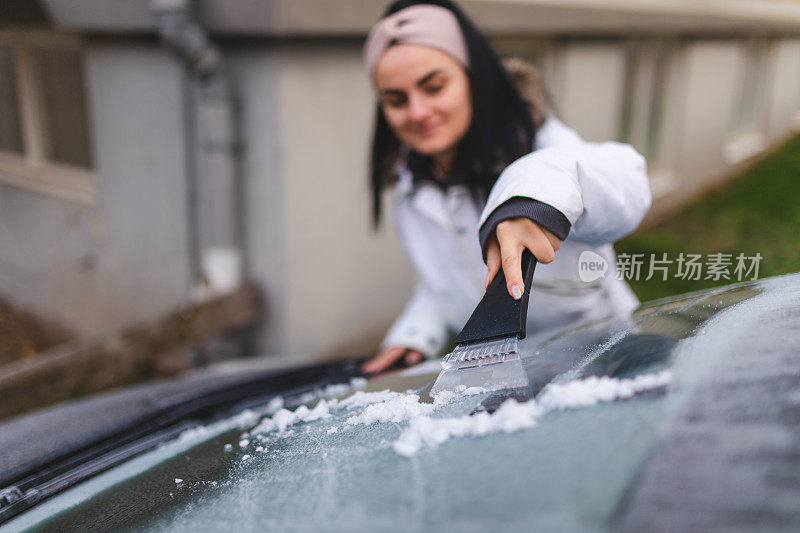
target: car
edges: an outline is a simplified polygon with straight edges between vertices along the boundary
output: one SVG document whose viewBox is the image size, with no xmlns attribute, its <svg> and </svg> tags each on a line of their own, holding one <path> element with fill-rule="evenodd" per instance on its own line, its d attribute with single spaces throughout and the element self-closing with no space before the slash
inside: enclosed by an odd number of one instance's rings
<svg viewBox="0 0 800 533">
<path fill-rule="evenodd" d="M 218 399 L 239 390 L 225 402 L 205 399 L 206 411 L 225 411 L 226 416 L 183 416 L 191 402 L 140 387 L 143 397 L 158 398 L 174 416 L 153 430 L 119 441 L 97 438 L 92 473 L 82 476 L 79 455 L 65 453 L 3 477 L 4 495 L 16 488 L 16 498 L 1 507 L 2 531 L 222 531 L 233 528 L 239 531 L 621 531 L 800 531 L 800 424 L 800 273 L 702 291 L 642 304 L 630 318 L 595 321 L 525 338 L 521 344 L 522 362 L 530 384 L 525 389 L 497 390 L 473 387 L 429 397 L 440 368 L 438 360 L 364 380 L 358 374 L 358 360 L 292 370 L 247 371 L 249 386 L 229 371 L 227 384 L 216 381 Z M 0 425 L 0 446 L 14 433 L 23 442 L 23 417 Z M 51 424 L 64 419 L 58 412 L 73 405 L 48 410 Z M 530 312 L 537 312 L 534 293 Z M 60 489 L 47 492 L 60 479 Z"/>
</svg>

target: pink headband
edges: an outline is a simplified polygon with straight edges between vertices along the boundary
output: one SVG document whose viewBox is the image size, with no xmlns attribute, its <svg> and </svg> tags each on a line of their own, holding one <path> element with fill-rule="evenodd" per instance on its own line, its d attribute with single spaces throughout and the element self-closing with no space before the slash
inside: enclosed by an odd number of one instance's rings
<svg viewBox="0 0 800 533">
<path fill-rule="evenodd" d="M 441 50 L 449 54 L 465 67 L 469 67 L 469 58 L 465 40 L 455 15 L 449 10 L 443 7 L 423 4 L 408 7 L 386 17 L 373 26 L 364 45 L 364 64 L 373 80 L 378 61 L 387 48 L 396 44 L 410 44 L 430 46 Z"/>
</svg>

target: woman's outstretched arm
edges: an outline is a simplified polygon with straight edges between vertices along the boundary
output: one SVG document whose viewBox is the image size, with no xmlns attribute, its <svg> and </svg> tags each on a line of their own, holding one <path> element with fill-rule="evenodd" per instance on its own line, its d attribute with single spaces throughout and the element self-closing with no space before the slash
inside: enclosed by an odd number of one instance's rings
<svg viewBox="0 0 800 533">
<path fill-rule="evenodd" d="M 491 191 L 480 220 L 480 236 L 483 252 L 491 271 L 494 264 L 489 264 L 489 251 L 497 245 L 511 294 L 515 282 L 522 279 L 518 260 L 523 247 L 529 248 L 540 262 L 553 261 L 544 241 L 571 239 L 593 246 L 614 242 L 636 229 L 649 208 L 651 199 L 644 158 L 629 145 L 612 142 L 604 143 L 584 143 L 571 129 L 551 117 L 539 133 L 541 148 L 517 160 L 503 171 Z M 500 226 L 509 220 L 513 230 Z M 526 218 L 532 222 L 526 229 L 522 221 Z"/>
</svg>

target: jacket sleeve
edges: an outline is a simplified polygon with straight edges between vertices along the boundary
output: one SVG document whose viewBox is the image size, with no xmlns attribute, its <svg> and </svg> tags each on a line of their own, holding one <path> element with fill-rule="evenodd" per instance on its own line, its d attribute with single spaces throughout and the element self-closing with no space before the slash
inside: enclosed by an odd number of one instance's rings
<svg viewBox="0 0 800 533">
<path fill-rule="evenodd" d="M 419 281 L 412 297 L 406 305 L 403 312 L 395 321 L 389 330 L 381 344 L 381 350 L 395 346 L 403 346 L 419 351 L 427 358 L 440 354 L 449 338 L 449 332 L 447 324 L 437 304 L 436 296 L 424 281 Z"/>
<path fill-rule="evenodd" d="M 644 158 L 628 145 L 614 142 L 590 143 L 582 141 L 573 131 L 554 119 L 548 119 L 549 131 L 543 132 L 547 138 L 543 147 L 515 161 L 503 171 L 491 191 L 480 218 L 481 243 L 484 248 L 492 229 L 483 226 L 487 223 L 497 225 L 498 216 L 491 216 L 501 207 L 509 212 L 508 202 L 513 199 L 531 199 L 551 207 L 562 214 L 571 227 L 569 238 L 595 246 L 616 241 L 636 229 L 650 206 L 651 197 Z"/>
</svg>

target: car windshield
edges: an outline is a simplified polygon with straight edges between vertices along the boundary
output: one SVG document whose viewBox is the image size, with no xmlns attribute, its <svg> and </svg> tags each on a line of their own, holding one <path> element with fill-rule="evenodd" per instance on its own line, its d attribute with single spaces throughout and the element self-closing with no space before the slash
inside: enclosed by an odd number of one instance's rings
<svg viewBox="0 0 800 533">
<path fill-rule="evenodd" d="M 765 314 L 797 301 L 797 281 L 777 280 L 672 299 L 638 309 L 630 322 L 609 321 L 583 325 L 547 338 L 528 338 L 522 344 L 524 367 L 531 381 L 530 397 L 507 398 L 507 394 L 475 388 L 431 398 L 427 395 L 440 366 L 434 361 L 394 375 L 350 384 L 363 390 L 346 392 L 342 387 L 319 392 L 320 399 L 275 399 L 271 404 L 211 427 L 196 429 L 160 449 L 140 457 L 54 499 L 7 525 L 59 530 L 222 531 L 234 524 L 239 530 L 412 531 L 450 530 L 483 531 L 494 527 L 575 531 L 603 529 L 627 509 L 630 488 L 661 438 L 715 359 L 729 352 L 736 333 L 755 327 Z"/>
</svg>

